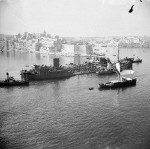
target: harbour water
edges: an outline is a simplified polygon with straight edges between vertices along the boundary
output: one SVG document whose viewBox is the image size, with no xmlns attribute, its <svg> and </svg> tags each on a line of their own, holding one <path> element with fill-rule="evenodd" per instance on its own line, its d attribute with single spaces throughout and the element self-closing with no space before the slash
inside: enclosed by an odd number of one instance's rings
<svg viewBox="0 0 150 149">
<path fill-rule="evenodd" d="M 98 83 L 114 79 L 118 76 L 115 75 L 111 76 L 99 76 L 95 74 L 91 74 L 71 77 L 72 78 L 61 80 L 54 80 L 35 82 L 31 82 L 29 87 L 22 87 L 0 88 L 0 148 L 3 149 L 149 149 L 150 147 L 150 83 L 149 85 L 150 79 L 150 49 L 120 49 L 120 57 L 133 57 L 133 55 L 137 56 L 143 60 L 142 63 L 137 64 L 133 64 L 134 75 L 137 79 L 137 86 L 115 90 L 98 90 Z M 52 64 L 53 56 L 45 55 L 41 55 L 33 53 L 5 52 L 0 53 L 0 78 L 5 78 L 7 72 L 19 79 L 20 70 L 35 64 Z M 110 57 L 111 60 L 115 61 L 117 57 L 112 55 L 118 54 L 116 49 L 108 49 L 105 54 Z M 61 57 L 60 61 L 62 65 L 69 64 L 70 62 L 74 62 L 74 57 Z M 95 90 L 89 90 L 89 87 L 93 87 Z M 82 58 L 81 61 L 83 61 L 87 58 Z"/>
</svg>

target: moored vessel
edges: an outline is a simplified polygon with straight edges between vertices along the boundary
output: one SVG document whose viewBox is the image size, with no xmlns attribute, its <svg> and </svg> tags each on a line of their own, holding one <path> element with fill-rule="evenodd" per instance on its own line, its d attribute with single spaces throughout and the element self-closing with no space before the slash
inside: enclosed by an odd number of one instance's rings
<svg viewBox="0 0 150 149">
<path fill-rule="evenodd" d="M 142 63 L 142 59 L 138 58 L 136 59 L 135 60 L 134 58 L 133 63 Z"/>
<path fill-rule="evenodd" d="M 120 88 L 132 86 L 136 85 L 136 78 L 133 79 L 129 78 L 122 77 L 122 79 L 120 80 L 116 80 L 105 83 L 100 83 L 98 86 L 99 89 L 107 89 Z"/>
<path fill-rule="evenodd" d="M 132 70 L 126 70 L 122 71 L 121 68 L 121 62 L 119 60 L 119 56 L 118 57 L 118 61 L 115 66 L 116 66 L 116 71 L 118 75 L 118 79 L 113 81 L 110 81 L 106 83 L 100 83 L 98 86 L 99 89 L 107 89 L 120 88 L 132 86 L 136 85 L 136 78 L 135 78 L 131 79 L 133 78 L 122 77 L 121 74 L 123 75 L 124 73 L 124 75 L 127 74 L 132 74 L 135 72 Z M 119 52 L 117 53 L 119 54 Z"/>
<path fill-rule="evenodd" d="M 102 65 L 98 66 L 97 67 L 96 73 L 99 75 L 110 75 L 116 73 L 116 72 L 111 63 L 109 62 L 107 62 L 107 66 L 105 67 L 100 66 Z"/>
<path fill-rule="evenodd" d="M 125 60 L 120 60 L 120 70 L 122 71 L 128 69 L 132 69 L 132 61 L 131 60 L 127 60 L 123 59 Z"/>
<path fill-rule="evenodd" d="M 34 65 L 34 68 L 30 69 L 29 71 L 25 70 L 23 70 L 21 71 L 21 75 L 22 77 L 26 76 L 26 79 L 33 81 L 46 80 L 53 79 L 57 79 L 66 78 L 70 77 L 74 75 L 72 71 L 68 69 L 61 66 L 59 66 L 59 59 L 55 58 L 54 60 L 54 64 L 53 68 L 52 66 L 41 65 L 43 66 L 38 65 Z"/>
<path fill-rule="evenodd" d="M 101 69 L 95 72 L 99 75 L 110 75 L 116 73 L 113 69 Z"/>
<path fill-rule="evenodd" d="M 141 63 L 142 61 L 143 60 L 137 57 L 136 59 L 134 58 L 127 58 L 126 56 L 126 60 L 129 60 L 133 63 Z"/>
<path fill-rule="evenodd" d="M 14 77 L 9 77 L 9 73 L 6 73 L 7 77 L 5 80 L 1 80 L 0 83 L 0 87 L 4 87 L 17 86 L 25 86 L 29 85 L 29 81 L 27 80 L 15 80 Z"/>
</svg>

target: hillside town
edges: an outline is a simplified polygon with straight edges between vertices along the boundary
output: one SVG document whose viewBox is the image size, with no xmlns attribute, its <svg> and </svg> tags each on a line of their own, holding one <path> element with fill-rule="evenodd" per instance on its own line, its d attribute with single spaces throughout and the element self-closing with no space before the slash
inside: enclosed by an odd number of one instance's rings
<svg viewBox="0 0 150 149">
<path fill-rule="evenodd" d="M 6 35 L 0 34 L 0 47 L 1 51 L 9 51 L 13 50 L 18 51 L 34 53 L 38 53 L 55 54 L 65 56 L 73 56 L 77 54 L 81 56 L 86 56 L 92 54 L 101 54 L 104 48 L 107 47 L 116 47 L 117 45 L 117 40 L 122 39 L 120 44 L 119 45 L 120 47 L 133 48 L 149 48 L 150 46 L 150 37 L 145 37 L 147 36 L 141 37 L 137 36 L 119 37 L 87 37 L 83 38 L 83 37 L 79 38 L 67 37 L 59 37 L 58 35 L 54 36 L 53 36 L 45 31 L 42 32 L 44 33 L 31 33 L 25 32 L 24 34 L 12 35 Z"/>
</svg>

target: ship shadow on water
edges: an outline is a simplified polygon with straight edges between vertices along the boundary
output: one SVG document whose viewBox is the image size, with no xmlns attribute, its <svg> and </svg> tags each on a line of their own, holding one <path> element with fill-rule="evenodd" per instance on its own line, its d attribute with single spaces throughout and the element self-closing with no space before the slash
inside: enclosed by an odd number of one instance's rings
<svg viewBox="0 0 150 149">
<path fill-rule="evenodd" d="M 41 80 L 35 81 L 31 81 L 29 86 L 32 85 L 38 85 L 52 83 L 56 83 L 68 80 L 69 79 L 71 78 L 69 77 L 65 78 L 67 77 L 63 78 L 59 78 L 53 79 Z"/>
<path fill-rule="evenodd" d="M 1 132 L 0 134 L 0 148 L 3 149 L 7 149 L 8 140 L 5 138 L 1 136 Z"/>
</svg>

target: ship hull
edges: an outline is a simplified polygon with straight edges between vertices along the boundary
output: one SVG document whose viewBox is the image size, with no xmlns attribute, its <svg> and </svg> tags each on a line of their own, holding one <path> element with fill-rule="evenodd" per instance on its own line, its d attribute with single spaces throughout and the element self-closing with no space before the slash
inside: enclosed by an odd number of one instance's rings
<svg viewBox="0 0 150 149">
<path fill-rule="evenodd" d="M 28 86 L 29 85 L 29 81 L 18 81 L 10 82 L 0 81 L 0 87 L 4 87 L 17 86 Z"/>
<path fill-rule="evenodd" d="M 104 71 L 102 71 L 104 70 L 100 71 L 95 72 L 99 75 L 110 75 L 116 73 L 116 72 L 112 70 L 108 70 Z"/>
<path fill-rule="evenodd" d="M 74 75 L 73 73 L 69 72 L 61 72 L 63 71 L 59 72 L 60 71 L 56 72 L 52 72 L 46 73 L 36 74 L 28 73 L 27 75 L 27 79 L 33 81 L 47 80 L 54 79 L 59 79 L 68 78 Z"/>
<path fill-rule="evenodd" d="M 133 63 L 142 63 L 142 59 L 138 59 L 140 60 L 134 60 Z"/>
<path fill-rule="evenodd" d="M 132 67 L 132 61 L 128 61 L 124 63 L 120 63 L 121 72 L 122 71 L 127 69 L 131 69 Z"/>
</svg>

